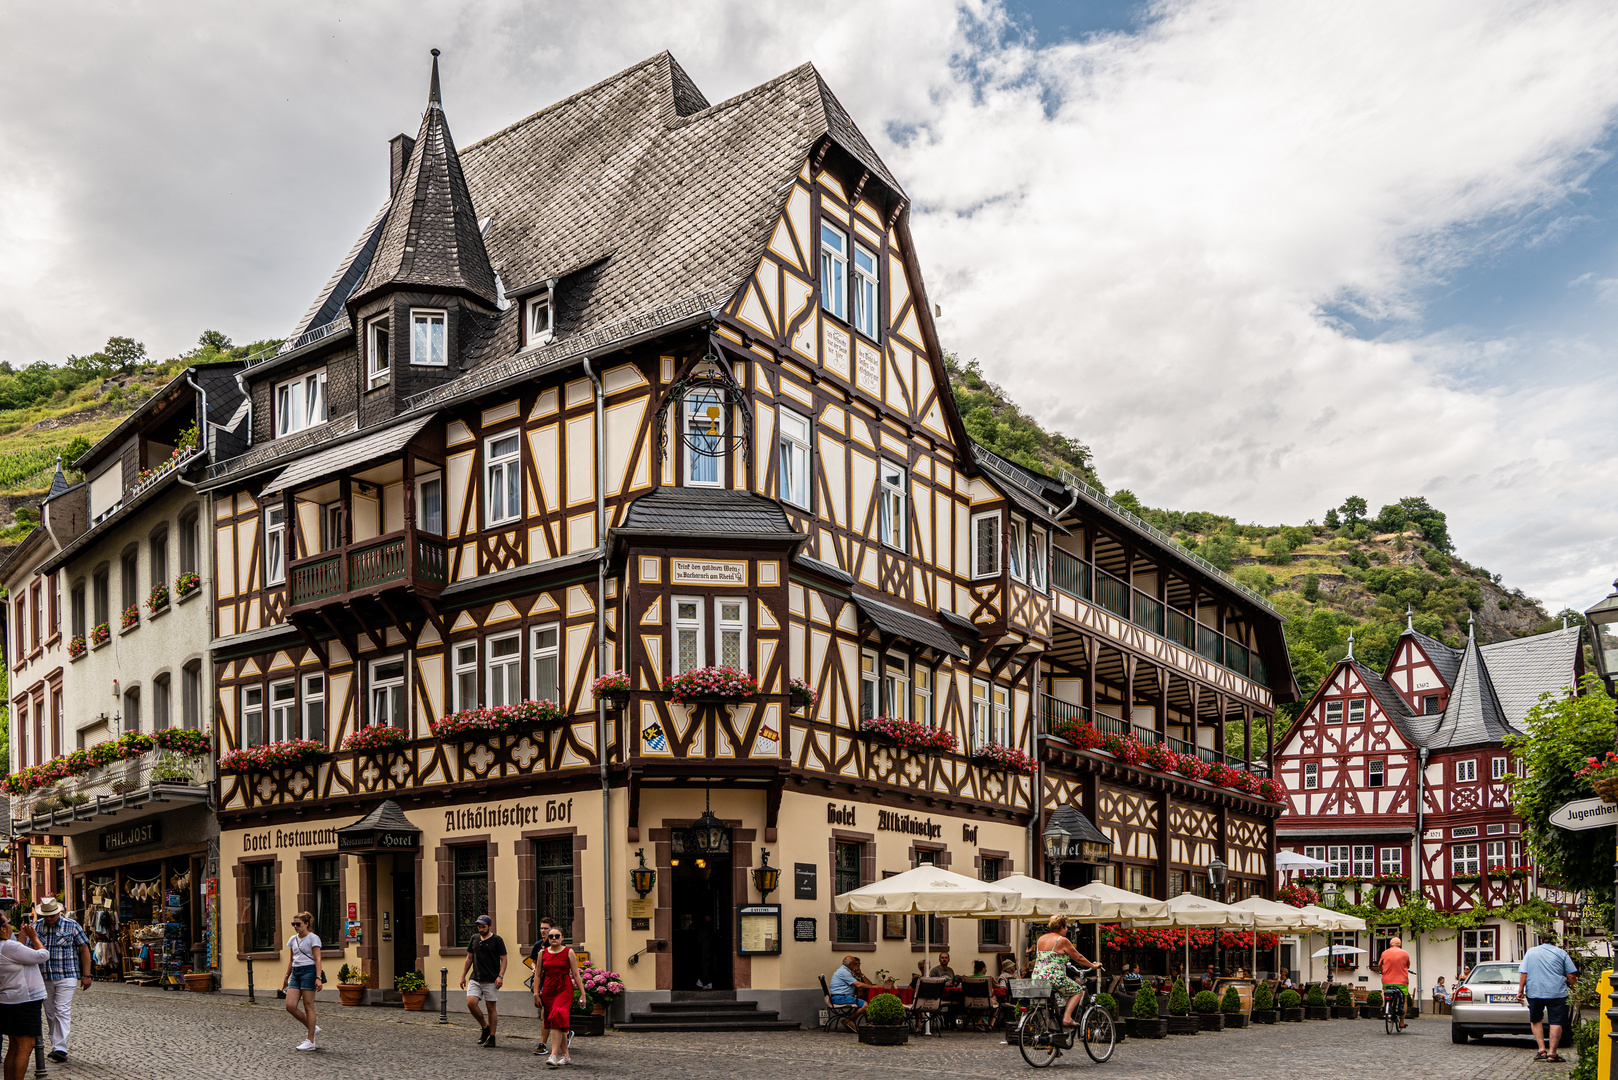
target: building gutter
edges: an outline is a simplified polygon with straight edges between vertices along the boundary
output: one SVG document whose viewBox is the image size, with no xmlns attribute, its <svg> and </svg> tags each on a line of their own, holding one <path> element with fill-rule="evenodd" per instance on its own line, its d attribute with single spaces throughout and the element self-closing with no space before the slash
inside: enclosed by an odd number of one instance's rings
<svg viewBox="0 0 1618 1080">
<path fill-rule="evenodd" d="M 606 622 L 605 582 L 609 550 L 607 540 L 605 498 L 604 388 L 587 355 L 582 358 L 583 369 L 593 385 L 596 489 L 597 581 L 597 635 L 595 655 L 595 669 L 598 678 L 605 674 Z M 612 840 L 611 807 L 607 749 L 605 700 L 600 694 L 593 694 L 597 717 L 597 746 L 601 786 L 604 842 L 602 846 L 603 857 L 604 913 L 604 968 L 611 971 L 613 960 L 612 862 L 611 858 Z"/>
</svg>

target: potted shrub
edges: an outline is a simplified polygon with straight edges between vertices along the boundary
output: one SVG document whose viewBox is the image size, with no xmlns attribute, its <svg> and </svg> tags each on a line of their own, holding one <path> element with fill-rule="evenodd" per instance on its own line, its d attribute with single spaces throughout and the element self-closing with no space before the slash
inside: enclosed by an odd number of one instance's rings
<svg viewBox="0 0 1618 1080">
<path fill-rule="evenodd" d="M 1364 1004 L 1360 1006 L 1359 1012 L 1360 1018 L 1374 1020 L 1381 1019 L 1383 1004 L 1383 997 L 1380 991 L 1374 990 L 1368 993 Z"/>
<path fill-rule="evenodd" d="M 1255 988 L 1252 1005 L 1252 1019 L 1255 1023 L 1264 1024 L 1275 1024 L 1279 1018 L 1278 1013 L 1275 1008 L 1274 996 L 1268 982 L 1259 982 Z"/>
<path fill-rule="evenodd" d="M 190 972 L 183 975 L 188 991 L 196 993 L 209 993 L 214 991 L 214 977 L 212 971 L 204 971 L 200 972 Z"/>
<path fill-rule="evenodd" d="M 906 1011 L 901 1000 L 897 995 L 885 993 L 872 997 L 865 1011 L 864 1022 L 858 1027 L 858 1038 L 861 1043 L 869 1045 L 901 1045 L 907 1043 L 909 1034 Z"/>
<path fill-rule="evenodd" d="M 1121 1018 L 1120 1003 L 1111 993 L 1102 992 L 1096 996 L 1096 1004 L 1108 1012 L 1113 1019 L 1114 1023 L 1115 1042 L 1122 1042 L 1127 1036 L 1124 1030 L 1125 1026 Z"/>
<path fill-rule="evenodd" d="M 1339 1019 L 1358 1019 L 1358 1010 L 1354 1003 L 1352 988 L 1345 984 L 1338 987 L 1334 1002 L 1331 1008 L 1332 1017 Z"/>
<path fill-rule="evenodd" d="M 1216 994 L 1210 990 L 1201 990 L 1193 1000 L 1193 1008 L 1199 1021 L 1201 1032 L 1218 1032 L 1224 1029 L 1224 1015 L 1220 1010 L 1220 1003 Z"/>
<path fill-rule="evenodd" d="M 1229 986 L 1220 1004 L 1220 1009 L 1224 1019 L 1224 1028 L 1242 1029 L 1249 1026 L 1249 1016 L 1242 1011 L 1240 996 L 1235 986 Z"/>
<path fill-rule="evenodd" d="M 1167 1006 L 1167 1029 L 1169 1034 L 1180 1035 L 1196 1035 L 1201 1029 L 1200 1018 L 1191 1014 L 1191 1001 L 1183 980 L 1176 980 L 1170 994 Z"/>
<path fill-rule="evenodd" d="M 1306 1018 L 1312 1020 L 1326 1020 L 1331 1018 L 1331 1011 L 1327 1004 L 1323 989 L 1318 983 L 1309 988 L 1304 1000 L 1306 1008 Z"/>
<path fill-rule="evenodd" d="M 1128 1033 L 1138 1038 L 1161 1039 L 1167 1035 L 1167 1022 L 1159 1018 L 1156 996 L 1149 987 L 1144 987 L 1136 996 Z"/>
<path fill-rule="evenodd" d="M 1302 1022 L 1304 1018 L 1304 1010 L 1302 1006 L 1302 997 L 1294 990 L 1285 990 L 1278 996 L 1278 1003 L 1281 1022 Z"/>
<path fill-rule="evenodd" d="M 362 1004 L 368 977 L 360 968 L 352 967 L 346 963 L 341 966 L 338 975 L 338 987 L 341 1004 L 345 1006 L 358 1006 Z"/>
<path fill-rule="evenodd" d="M 424 978 L 419 971 L 414 970 L 395 976 L 394 989 L 400 993 L 406 1011 L 422 1011 L 427 992 Z"/>
</svg>

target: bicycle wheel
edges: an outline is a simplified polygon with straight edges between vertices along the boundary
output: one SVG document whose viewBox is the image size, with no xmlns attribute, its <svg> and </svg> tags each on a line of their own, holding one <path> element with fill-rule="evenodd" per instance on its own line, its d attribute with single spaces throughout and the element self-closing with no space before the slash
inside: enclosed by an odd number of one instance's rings
<svg viewBox="0 0 1618 1080">
<path fill-rule="evenodd" d="M 1384 1004 L 1384 1014 L 1386 1033 L 1390 1035 L 1398 1034 L 1397 1001 L 1391 994 L 1389 998 Z"/>
<path fill-rule="evenodd" d="M 1021 1054 L 1029 1065 L 1038 1068 L 1049 1067 L 1061 1053 L 1057 1041 L 1057 1028 L 1048 1005 L 1041 1005 L 1032 1008 L 1025 1014 L 1018 1026 L 1018 1043 Z"/>
<path fill-rule="evenodd" d="M 1095 1063 L 1104 1063 L 1111 1057 L 1115 1046 L 1116 1034 L 1114 1022 L 1108 1010 L 1092 1004 L 1086 1009 L 1081 1018 L 1080 1029 L 1086 1053 Z"/>
</svg>

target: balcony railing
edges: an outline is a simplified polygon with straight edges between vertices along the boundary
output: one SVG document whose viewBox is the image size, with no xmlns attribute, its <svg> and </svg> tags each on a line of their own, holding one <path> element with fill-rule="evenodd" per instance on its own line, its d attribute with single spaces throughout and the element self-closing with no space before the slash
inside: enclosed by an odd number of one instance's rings
<svg viewBox="0 0 1618 1080">
<path fill-rule="evenodd" d="M 1098 569 L 1094 572 L 1094 600 L 1100 607 L 1124 619 L 1130 619 L 1129 587 L 1124 581 Z"/>
<path fill-rule="evenodd" d="M 1090 566 L 1075 555 L 1060 548 L 1053 548 L 1052 584 L 1057 588 L 1079 598 L 1088 600 L 1091 594 L 1090 587 Z"/>
<path fill-rule="evenodd" d="M 409 529 L 358 542 L 291 563 L 289 570 L 289 604 L 294 609 L 349 596 L 367 594 L 400 587 L 412 588 L 435 598 L 448 582 L 448 548 L 441 539 Z"/>
<path fill-rule="evenodd" d="M 191 757 L 156 748 L 138 756 L 113 763 L 11 800 L 12 816 L 16 832 L 77 832 L 98 815 L 111 815 L 155 801 L 163 805 L 188 798 L 206 802 L 213 773 L 213 759 L 209 756 Z"/>
</svg>

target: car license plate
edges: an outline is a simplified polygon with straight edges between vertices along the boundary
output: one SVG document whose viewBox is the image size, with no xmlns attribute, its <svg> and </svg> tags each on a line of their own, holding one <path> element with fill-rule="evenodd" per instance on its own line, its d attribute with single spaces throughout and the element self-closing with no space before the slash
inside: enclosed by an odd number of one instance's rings
<svg viewBox="0 0 1618 1080">
<path fill-rule="evenodd" d="M 1487 996 L 1487 1003 L 1513 1003 L 1517 1000 L 1515 995 L 1505 994 L 1491 994 Z"/>
</svg>

